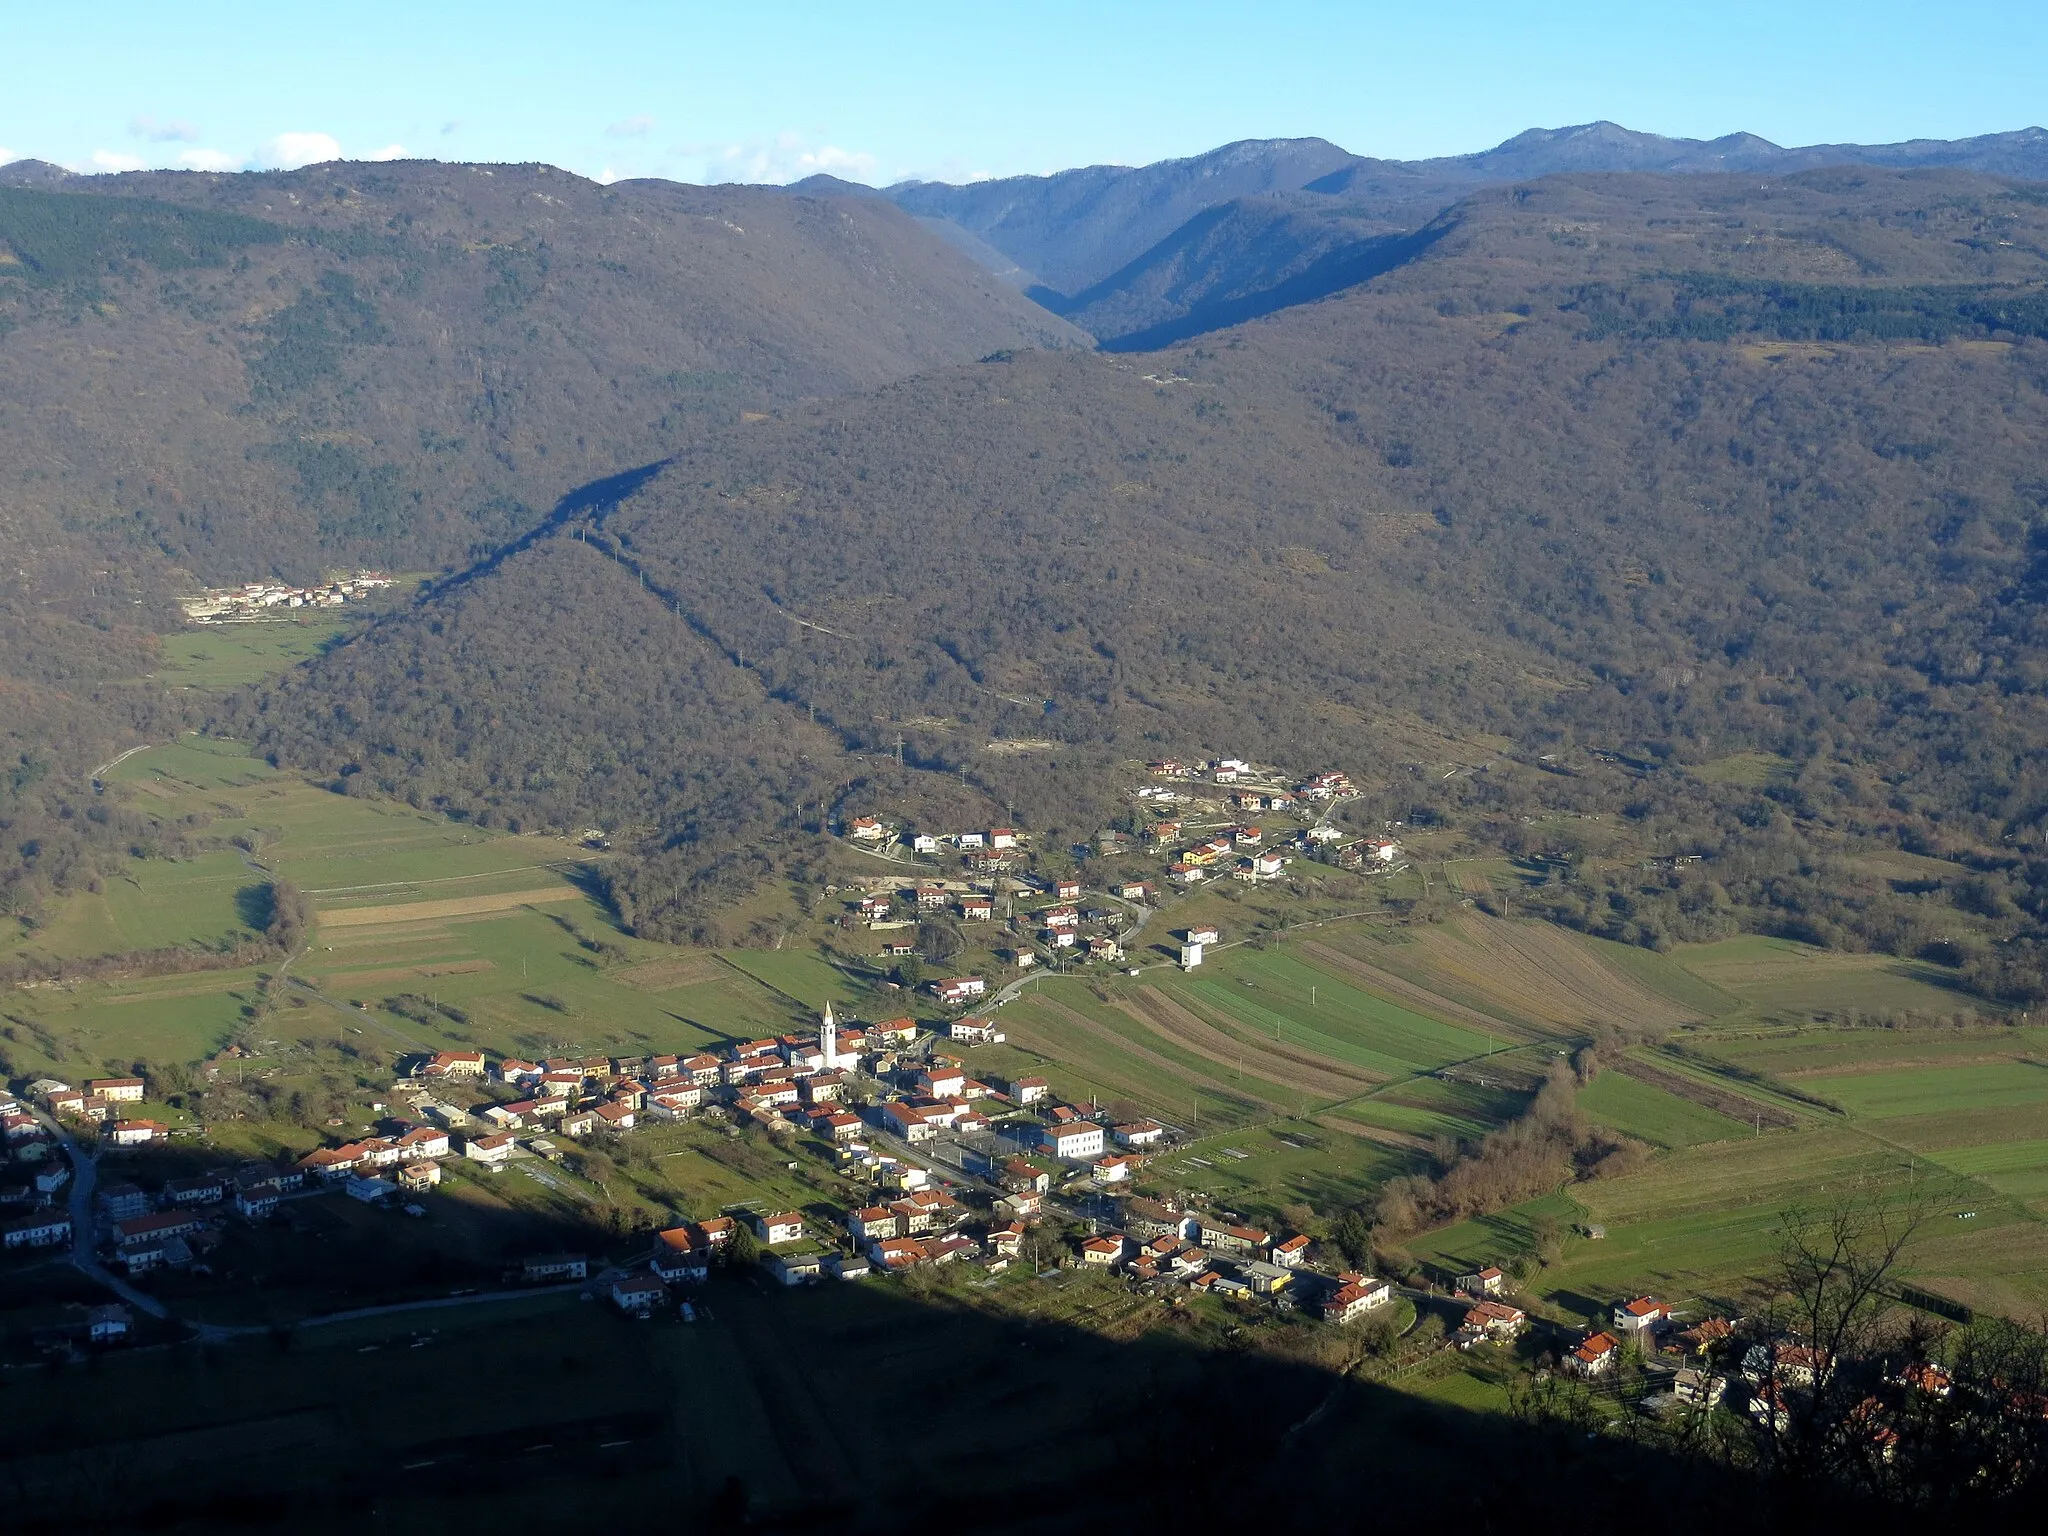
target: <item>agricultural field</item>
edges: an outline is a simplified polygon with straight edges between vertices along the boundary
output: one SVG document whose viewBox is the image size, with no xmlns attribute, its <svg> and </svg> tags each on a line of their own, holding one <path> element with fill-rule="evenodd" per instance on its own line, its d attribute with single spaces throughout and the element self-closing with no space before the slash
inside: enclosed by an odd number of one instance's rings
<svg viewBox="0 0 2048 1536">
<path fill-rule="evenodd" d="M 1615 1071 L 1603 1073 L 1579 1092 L 1578 1107 L 1595 1123 L 1666 1149 L 1680 1148 L 1748 1133 L 1751 1127 L 1713 1109 L 1687 1100 L 1661 1087 Z"/>
<path fill-rule="evenodd" d="M 189 629 L 163 638 L 163 659 L 154 675 L 187 688 L 213 690 L 232 688 L 253 683 L 322 653 L 360 621 L 354 616 L 327 610 L 301 617 L 248 621 Z"/>
</svg>

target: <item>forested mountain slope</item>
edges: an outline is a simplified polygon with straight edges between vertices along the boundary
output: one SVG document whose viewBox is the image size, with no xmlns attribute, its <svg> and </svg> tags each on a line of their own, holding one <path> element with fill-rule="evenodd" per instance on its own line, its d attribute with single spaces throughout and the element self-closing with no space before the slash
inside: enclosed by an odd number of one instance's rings
<svg viewBox="0 0 2048 1536">
<path fill-rule="evenodd" d="M 421 566 L 465 557 L 514 534 L 563 492 L 772 402 L 841 391 L 1009 346 L 1057 343 L 1072 334 L 887 205 L 643 182 L 603 187 L 543 166 L 332 165 L 276 175 L 135 174 L 52 191 L 0 190 L 0 432 L 12 514 L 72 530 L 97 527 L 214 577 L 313 571 L 331 559 Z"/>
<path fill-rule="evenodd" d="M 462 810 L 651 824 L 637 899 L 650 922 L 690 911 L 700 829 L 736 827 L 692 781 L 757 749 L 749 744 L 830 729 L 840 752 L 744 812 L 756 848 L 798 827 L 800 803 L 867 774 L 900 739 L 910 762 L 960 773 L 1038 824 L 1085 832 L 1104 764 L 1167 749 L 1238 749 L 1304 770 L 1339 762 L 1367 773 L 1390 811 L 1418 806 L 1514 837 L 1522 815 L 1560 806 L 1626 812 L 1659 847 L 1719 851 L 1715 886 L 1593 911 L 1600 889 L 1560 893 L 1592 927 L 1647 940 L 1726 920 L 1731 901 L 1816 933 L 1915 948 L 1938 934 L 1939 918 L 1821 869 L 1816 851 L 1838 834 L 1964 854 L 2041 834 L 2048 669 L 2040 609 L 2048 511 L 2039 445 L 2048 439 L 2048 207 L 2029 188 L 1948 173 L 1828 172 L 1787 179 L 1566 178 L 1468 199 L 1425 254 L 1365 288 L 1149 358 L 1032 354 L 928 375 L 705 442 L 585 529 L 574 569 L 610 563 L 615 583 L 641 584 L 749 687 L 706 729 L 689 703 L 629 707 L 650 786 L 622 797 L 579 790 L 571 739 L 509 681 L 542 555 L 531 551 L 327 658 L 264 700 L 258 728 L 280 757 Z M 1444 742 L 1489 732 L 1514 743 L 1486 772 L 1439 780 L 1413 744 L 1431 730 Z M 1709 785 L 1690 770 L 1743 750 L 1782 754 L 1799 772 L 1774 793 Z M 1560 778 L 1540 761 L 1585 746 L 1636 766 Z M 2027 902 L 2048 891 L 2048 871 L 2008 858 L 2002 878 Z M 497 640 L 466 653 L 448 631 L 448 601 Z M 1050 754 L 988 749 L 1018 737 L 1058 741 Z M 600 646 L 574 686 L 605 688 Z"/>
<path fill-rule="evenodd" d="M 121 830 L 86 816 L 88 767 L 177 717 L 178 703 L 140 680 L 156 655 L 153 635 L 181 622 L 172 598 L 195 584 L 277 575 L 306 581 L 335 566 L 435 567 L 481 557 L 533 527 L 564 493 L 796 400 L 865 386 L 1006 348 L 1084 339 L 888 204 L 643 182 L 604 187 L 544 166 L 336 164 L 281 174 L 64 177 L 16 167 L 0 187 L 0 735 L 0 910 L 75 879 L 86 841 L 122 847 Z"/>
<path fill-rule="evenodd" d="M 1533 129 L 1482 153 L 1406 162 L 1359 157 L 1319 139 L 1245 141 L 1199 156 L 1136 167 L 1101 167 L 969 184 L 904 183 L 883 194 L 924 218 L 951 223 L 980 261 L 1104 341 L 1128 350 L 1159 345 L 1321 297 L 1383 269 L 1382 236 L 1426 230 L 1446 207 L 1480 186 L 1569 174 L 1624 172 L 1789 174 L 1832 165 L 1945 167 L 2048 180 L 2048 132 L 2037 128 L 1964 140 L 1784 148 L 1747 133 L 1708 141 L 1666 138 L 1599 122 L 1561 129 Z"/>
</svg>

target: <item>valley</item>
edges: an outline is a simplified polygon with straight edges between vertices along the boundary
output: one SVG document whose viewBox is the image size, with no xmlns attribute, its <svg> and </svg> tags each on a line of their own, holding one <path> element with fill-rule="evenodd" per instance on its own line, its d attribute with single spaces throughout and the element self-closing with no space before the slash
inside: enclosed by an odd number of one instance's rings
<svg viewBox="0 0 2048 1536">
<path fill-rule="evenodd" d="M 1250 1517 L 1273 1477 L 1350 1516 L 1354 1447 L 1418 1446 L 1384 1516 L 1422 1520 L 1479 1454 L 1518 1474 L 1470 1497 L 1479 1524 L 1518 1518 L 1526 1488 L 1578 1464 L 1733 1517 L 1807 1422 L 1861 1510 L 1930 1509 L 1957 1484 L 1926 1446 L 2021 1443 L 2048 1373 L 2047 824 L 2048 212 L 2032 137 L 1867 147 L 1661 140 L 1600 124 L 1449 161 L 1375 162 L 1319 141 L 1247 141 L 1195 160 L 950 186 L 598 184 L 549 167 L 343 162 L 233 176 L 0 174 L 0 524 L 16 562 L 0 593 L 0 1396 L 32 1380 L 39 1412 L 0 1463 L 53 1517 L 104 1523 L 139 1468 L 177 1468 L 147 1520 L 197 1530 L 231 1508 L 307 1530 L 588 1515 L 593 1489 L 680 1499 L 718 1528 L 927 1519 L 933 1477 L 972 1479 L 975 1529 L 1041 1523 L 1044 1503 L 1194 1478 L 1215 1510 Z M 235 1492 L 249 1455 L 305 1456 L 305 1486 Z"/>
</svg>

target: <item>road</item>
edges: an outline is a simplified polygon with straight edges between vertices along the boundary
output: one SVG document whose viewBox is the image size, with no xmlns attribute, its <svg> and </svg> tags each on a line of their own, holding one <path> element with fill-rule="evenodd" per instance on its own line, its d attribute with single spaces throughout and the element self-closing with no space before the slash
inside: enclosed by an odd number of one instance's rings
<svg viewBox="0 0 2048 1536">
<path fill-rule="evenodd" d="M 96 1157 L 79 1143 L 62 1124 L 32 1105 L 31 1112 L 50 1130 L 69 1159 L 73 1171 L 68 1207 L 74 1236 L 70 1261 L 74 1268 L 117 1295 L 130 1306 L 160 1320 L 170 1316 L 163 1303 L 113 1274 L 98 1262 L 95 1252 L 95 1219 L 93 1203 L 97 1180 Z"/>
<path fill-rule="evenodd" d="M 122 762 L 155 744 L 146 743 L 128 749 L 93 769 L 89 775 L 90 786 L 96 791 L 104 789 L 104 777 Z"/>
</svg>

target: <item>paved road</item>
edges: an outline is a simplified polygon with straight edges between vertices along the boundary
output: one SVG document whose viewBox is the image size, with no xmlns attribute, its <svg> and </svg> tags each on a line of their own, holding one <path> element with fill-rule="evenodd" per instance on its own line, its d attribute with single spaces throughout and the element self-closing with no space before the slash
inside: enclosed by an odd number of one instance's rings
<svg viewBox="0 0 2048 1536">
<path fill-rule="evenodd" d="M 67 1128 L 41 1110 L 31 1107 L 31 1112 L 50 1130 L 70 1160 L 73 1172 L 68 1206 L 74 1235 L 70 1263 L 83 1274 L 120 1296 L 125 1303 L 160 1320 L 170 1316 L 164 1304 L 106 1269 L 96 1258 L 93 1200 L 97 1180 L 96 1157 L 72 1136 Z"/>
</svg>

